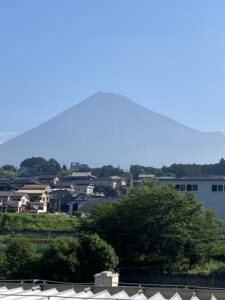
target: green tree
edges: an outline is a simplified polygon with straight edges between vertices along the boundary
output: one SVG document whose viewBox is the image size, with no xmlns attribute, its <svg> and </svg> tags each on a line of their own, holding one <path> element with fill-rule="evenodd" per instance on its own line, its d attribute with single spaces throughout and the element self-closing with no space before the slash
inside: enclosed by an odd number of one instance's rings
<svg viewBox="0 0 225 300">
<path fill-rule="evenodd" d="M 48 173 L 53 175 L 56 174 L 60 174 L 62 173 L 62 169 L 60 165 L 55 159 L 51 158 L 50 160 L 49 158 L 48 165 L 49 163 L 49 168 Z"/>
<path fill-rule="evenodd" d="M 79 266 L 79 262 L 77 258 L 77 250 L 79 246 L 79 242 L 77 238 L 59 238 L 52 244 L 47 247 L 43 253 L 42 257 L 41 268 L 41 277 L 46 278 L 53 280 L 57 280 L 74 282 L 78 282 L 76 275 L 78 271 Z"/>
<path fill-rule="evenodd" d="M 95 168 L 91 169 L 91 171 L 94 176 L 101 177 L 108 177 L 116 175 L 116 176 L 127 177 L 125 178 L 129 177 L 129 173 L 126 172 L 118 166 L 119 167 L 115 167 L 111 165 L 106 165 L 108 166 L 104 166 L 97 168 Z"/>
<path fill-rule="evenodd" d="M 92 234 L 88 235 L 84 234 L 79 237 L 79 243 L 80 245 L 78 249 L 78 259 L 80 262 L 80 280 L 85 281 L 92 281 L 94 274 L 105 270 L 109 270 L 114 271 L 118 263 L 118 258 L 113 248 L 105 241 L 96 234 Z"/>
<path fill-rule="evenodd" d="M 4 252 L 0 252 L 0 277 L 1 281 L 3 279 L 7 279 L 7 273 L 8 273 L 6 260 L 6 256 Z"/>
<path fill-rule="evenodd" d="M 8 273 L 8 278 L 15 279 L 24 279 L 37 277 L 36 276 L 35 272 L 36 268 L 36 263 L 38 258 L 35 247 L 34 246 L 28 239 L 11 239 L 7 247 L 6 256 L 6 265 Z"/>
<path fill-rule="evenodd" d="M 57 175 L 62 173 L 62 169 L 59 163 L 54 159 L 49 159 L 49 161 L 41 157 L 34 157 L 26 159 L 20 163 L 20 174 L 24 176 L 37 175 Z"/>
<path fill-rule="evenodd" d="M 98 272 L 105 270 L 110 270 L 115 268 L 118 262 L 118 259 L 112 247 L 109 245 L 96 234 L 90 235 L 85 235 L 73 238 L 60 238 L 46 248 L 43 253 L 42 257 L 40 277 L 55 280 L 75 282 L 89 280 L 93 280 L 93 275 Z"/>
<path fill-rule="evenodd" d="M 16 173 L 17 170 L 15 166 L 11 165 L 5 165 L 1 167 L 3 168 L 2 169 L 5 171 L 7 171 L 11 172 Z"/>
<path fill-rule="evenodd" d="M 102 205 L 95 206 L 91 214 L 89 222 L 89 228 L 96 231 L 100 236 L 113 246 L 120 259 L 121 266 L 127 268 L 129 267 L 146 269 L 156 272 L 182 272 L 208 259 L 208 254 L 213 244 L 221 239 L 221 224 L 211 212 L 205 211 L 201 205 L 197 203 L 193 195 L 189 193 L 180 193 L 170 186 L 156 186 L 151 182 L 147 182 L 144 187 L 137 189 L 133 189 L 129 196 L 120 201 Z"/>
</svg>

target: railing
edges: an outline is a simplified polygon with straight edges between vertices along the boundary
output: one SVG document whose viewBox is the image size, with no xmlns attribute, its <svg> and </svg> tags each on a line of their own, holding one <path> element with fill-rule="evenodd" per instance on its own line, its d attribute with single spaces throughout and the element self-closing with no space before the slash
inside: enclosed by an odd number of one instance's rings
<svg viewBox="0 0 225 300">
<path fill-rule="evenodd" d="M 39 287 L 44 292 L 46 287 L 47 287 L 46 291 L 52 288 L 57 288 L 57 286 L 61 286 L 68 287 L 75 289 L 82 286 L 84 291 L 88 291 L 92 289 L 97 288 L 109 289 L 114 287 L 95 286 L 93 282 L 86 282 L 84 283 L 80 282 L 74 283 L 70 282 L 56 281 L 37 279 L 32 280 L 32 279 L 19 279 L 17 280 L 0 280 L 0 286 L 3 285 L 7 286 L 13 285 L 19 287 L 23 287 L 23 285 L 29 285 L 33 288 L 37 289 Z M 211 287 L 186 285 L 164 284 L 156 284 L 136 283 L 120 282 L 118 287 L 135 288 L 141 289 L 144 288 L 172 289 L 175 290 L 218 290 L 225 291 L 225 287 L 222 288 L 218 287 Z M 81 299 L 81 297 L 70 297 L 72 296 L 67 297 L 54 295 L 46 295 L 46 297 L 55 297 Z M 14 295 L 18 296 L 18 294 L 8 294 L 0 293 L 0 296 L 5 295 L 9 296 Z M 38 297 L 40 295 L 30 295 Z M 111 298 L 103 298 L 106 299 L 113 299 Z M 98 299 L 97 297 L 93 299 Z M 45 297 L 44 295 L 43 293 L 43 297 Z M 28 295 L 23 295 L 26 296 Z"/>
</svg>

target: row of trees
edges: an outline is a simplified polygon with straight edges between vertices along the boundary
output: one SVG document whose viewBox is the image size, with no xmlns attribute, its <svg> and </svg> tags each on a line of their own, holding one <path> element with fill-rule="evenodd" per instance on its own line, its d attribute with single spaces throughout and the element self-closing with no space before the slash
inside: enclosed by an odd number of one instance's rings
<svg viewBox="0 0 225 300">
<path fill-rule="evenodd" d="M 216 175 L 225 175 L 225 161 L 222 157 L 221 159 L 218 163 L 212 164 L 206 164 L 202 165 L 198 164 L 173 164 L 169 167 L 163 167 L 162 169 L 162 173 L 165 174 L 172 174 L 176 176 L 176 177 L 191 176 L 195 176 Z"/>
<path fill-rule="evenodd" d="M 139 174 L 153 174 L 157 176 L 165 176 L 169 175 L 177 177 L 190 176 L 218 175 L 225 175 L 225 160 L 222 158 L 218 163 L 201 165 L 199 164 L 173 164 L 168 167 L 164 166 L 161 168 L 148 167 L 140 165 L 131 165 L 129 171 L 126 171 L 119 167 L 115 167 L 111 165 L 108 165 L 96 168 L 92 168 L 88 166 L 83 167 L 78 171 L 85 172 L 92 172 L 93 175 L 97 177 L 108 177 L 114 175 L 129 178 L 137 179 Z M 52 158 L 52 159 L 47 160 L 41 157 L 32 157 L 22 161 L 18 170 L 14 166 L 10 165 L 5 165 L 0 168 L 0 177 L 30 176 L 43 175 L 71 175 L 71 170 L 66 167 L 66 165 L 61 166 L 58 161 Z"/>
<path fill-rule="evenodd" d="M 137 179 L 139 174 L 153 174 L 157 176 L 174 176 L 178 178 L 181 177 L 190 176 L 196 176 L 217 175 L 225 175 L 225 161 L 222 157 L 221 159 L 218 163 L 212 164 L 206 164 L 202 165 L 198 164 L 175 164 L 175 163 L 168 167 L 164 166 L 160 168 L 147 167 L 139 165 L 131 165 L 130 170 L 131 175 L 135 179 Z"/>
<path fill-rule="evenodd" d="M 118 263 L 118 259 L 113 248 L 96 234 L 87 235 L 86 233 L 77 237 L 71 238 L 62 238 L 52 241 L 49 246 L 37 247 L 30 240 L 22 239 L 11 239 L 6 247 L 5 251 L 0 253 L 0 275 L 1 279 L 16 279 L 39 278 L 60 281 L 78 282 L 93 281 L 93 275 L 104 270 L 114 270 Z"/>
</svg>

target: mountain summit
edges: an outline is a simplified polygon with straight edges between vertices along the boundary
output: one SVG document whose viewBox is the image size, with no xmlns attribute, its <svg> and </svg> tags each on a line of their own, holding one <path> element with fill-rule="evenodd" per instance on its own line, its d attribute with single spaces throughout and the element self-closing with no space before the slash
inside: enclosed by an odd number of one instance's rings
<svg viewBox="0 0 225 300">
<path fill-rule="evenodd" d="M 168 165 L 175 162 L 205 163 L 218 161 L 225 154 L 225 136 L 221 133 L 208 133 L 195 130 L 176 122 L 169 118 L 154 112 L 137 104 L 125 97 L 117 94 L 99 92 L 37 127 L 18 136 L 0 145 L 0 164 L 4 164 L 8 163 L 17 165 L 24 159 L 33 156 L 41 156 L 47 158 L 55 158 L 61 163 L 69 163 L 72 161 L 77 161 L 87 163 L 91 166 L 97 166 L 105 164 L 112 164 L 127 168 L 131 164 L 139 164 L 155 166 Z"/>
</svg>

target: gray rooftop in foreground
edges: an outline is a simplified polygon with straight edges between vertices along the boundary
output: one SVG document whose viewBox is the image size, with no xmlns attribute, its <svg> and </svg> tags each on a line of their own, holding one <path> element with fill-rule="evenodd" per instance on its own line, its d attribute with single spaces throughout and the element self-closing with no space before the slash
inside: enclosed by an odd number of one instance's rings
<svg viewBox="0 0 225 300">
<path fill-rule="evenodd" d="M 225 299 L 225 289 L 221 289 L 193 288 L 174 286 L 166 287 L 158 286 L 123 286 L 121 285 L 117 287 L 98 287 L 84 284 L 56 283 L 44 283 L 39 286 L 38 283 L 34 284 L 30 283 L 8 283 L 0 283 L 0 298 L 8 300 L 22 300 L 26 299 L 35 300 L 40 300 L 79 299 L 79 300 L 86 299 L 100 299 L 111 300 L 115 299 L 130 300 L 220 300 Z"/>
</svg>

